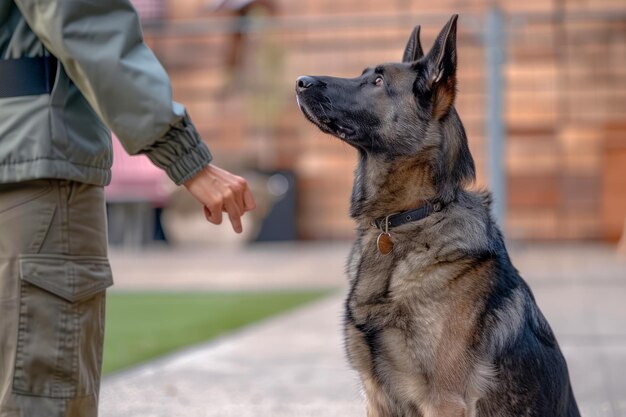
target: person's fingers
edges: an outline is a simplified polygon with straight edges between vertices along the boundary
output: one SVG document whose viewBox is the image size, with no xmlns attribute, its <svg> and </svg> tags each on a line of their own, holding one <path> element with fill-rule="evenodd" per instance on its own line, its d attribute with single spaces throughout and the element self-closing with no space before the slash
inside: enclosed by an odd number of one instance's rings
<svg viewBox="0 0 626 417">
<path fill-rule="evenodd" d="M 229 218 L 229 219 L 234 231 L 237 233 L 241 233 L 243 229 L 241 219 L 241 215 L 234 201 L 230 201 L 224 206 Z"/>
<path fill-rule="evenodd" d="M 216 185 L 221 194 L 221 205 L 223 210 L 227 213 L 233 229 L 237 233 L 242 233 L 242 228 L 241 217 L 243 214 L 243 210 L 239 208 L 236 202 L 236 196 L 231 187 L 227 184 L 218 181 Z"/>
<path fill-rule="evenodd" d="M 212 220 L 212 214 L 208 207 L 204 206 L 203 205 L 204 214 L 207 221 L 211 222 Z"/>
<path fill-rule="evenodd" d="M 235 201 L 242 216 L 245 211 L 245 203 L 243 194 L 245 189 L 247 188 L 247 184 L 246 180 L 241 177 L 231 174 L 225 171 L 223 171 L 218 173 L 218 176 L 220 176 L 226 186 L 233 192 Z"/>
<path fill-rule="evenodd" d="M 236 202 L 242 215 L 246 212 L 245 205 L 244 192 L 247 187 L 247 183 L 241 178 L 237 177 L 235 181 L 234 188 L 235 192 Z"/>
<path fill-rule="evenodd" d="M 231 184 L 219 182 L 217 186 L 221 194 L 222 204 L 224 211 L 234 210 L 234 214 L 240 216 L 244 214 L 243 207 L 239 207 L 237 203 L 237 199 L 236 192 Z"/>
<path fill-rule="evenodd" d="M 240 234 L 242 230 L 242 225 L 241 218 L 245 212 L 253 209 L 257 206 L 245 179 L 213 165 L 208 165 L 202 172 L 184 184 L 195 198 L 203 204 L 205 217 L 210 222 L 216 224 L 221 224 L 223 220 L 223 212 L 227 213 L 234 230 Z"/>
<path fill-rule="evenodd" d="M 244 205 L 244 210 L 246 211 L 250 211 L 256 208 L 256 203 L 252 194 L 247 186 L 246 187 L 243 193 Z"/>
<path fill-rule="evenodd" d="M 243 178 L 239 176 L 231 174 L 231 173 L 216 166 L 211 167 L 212 172 L 215 176 L 231 186 L 231 187 L 236 194 L 241 195 L 241 200 L 237 201 L 242 213 L 246 211 L 250 211 L 257 207 L 253 196 L 249 188 L 248 182 Z"/>
<path fill-rule="evenodd" d="M 221 185 L 223 202 L 222 206 L 227 213 L 233 229 L 237 234 L 242 232 L 241 216 L 243 215 L 243 211 L 238 206 L 236 202 L 236 198 L 235 194 L 229 186 Z"/>
<path fill-rule="evenodd" d="M 221 224 L 223 220 L 222 211 L 222 206 L 221 202 L 213 202 L 208 205 L 205 205 L 205 215 L 208 221 L 212 223 L 217 225 Z"/>
</svg>

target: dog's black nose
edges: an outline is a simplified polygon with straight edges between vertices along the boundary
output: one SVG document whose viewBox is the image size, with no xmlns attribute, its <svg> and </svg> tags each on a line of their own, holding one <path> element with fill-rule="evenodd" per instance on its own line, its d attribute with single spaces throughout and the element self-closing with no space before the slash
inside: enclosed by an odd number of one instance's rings
<svg viewBox="0 0 626 417">
<path fill-rule="evenodd" d="M 317 80 L 315 78 L 308 76 L 301 76 L 297 78 L 296 84 L 296 88 L 299 90 L 303 90 L 308 88 L 316 84 L 317 84 Z"/>
</svg>

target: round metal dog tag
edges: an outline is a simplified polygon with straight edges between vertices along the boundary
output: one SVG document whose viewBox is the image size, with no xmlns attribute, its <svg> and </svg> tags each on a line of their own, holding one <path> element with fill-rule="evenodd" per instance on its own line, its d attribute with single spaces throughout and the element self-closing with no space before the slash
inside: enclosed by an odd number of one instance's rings
<svg viewBox="0 0 626 417">
<path fill-rule="evenodd" d="M 389 233 L 383 232 L 378 236 L 377 241 L 377 247 L 380 253 L 384 255 L 388 254 L 393 250 L 394 244 Z"/>
</svg>

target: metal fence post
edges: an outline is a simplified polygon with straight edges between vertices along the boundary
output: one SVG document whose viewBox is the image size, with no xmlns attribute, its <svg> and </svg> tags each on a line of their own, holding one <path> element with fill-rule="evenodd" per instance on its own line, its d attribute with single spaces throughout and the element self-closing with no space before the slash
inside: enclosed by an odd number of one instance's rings
<svg viewBox="0 0 626 417">
<path fill-rule="evenodd" d="M 503 100 L 504 90 L 503 72 L 505 35 L 503 28 L 503 16 L 501 11 L 495 6 L 487 11 L 484 36 L 486 65 L 486 74 L 485 78 L 486 96 L 485 127 L 487 143 L 488 177 L 490 186 L 493 196 L 493 213 L 499 225 L 504 228 L 506 213 L 506 164 L 504 114 L 504 104 Z"/>
</svg>

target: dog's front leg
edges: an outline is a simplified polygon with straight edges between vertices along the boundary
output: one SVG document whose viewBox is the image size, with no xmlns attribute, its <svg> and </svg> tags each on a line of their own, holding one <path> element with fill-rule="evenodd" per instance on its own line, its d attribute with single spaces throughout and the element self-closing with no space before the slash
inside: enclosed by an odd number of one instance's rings
<svg viewBox="0 0 626 417">
<path fill-rule="evenodd" d="M 369 377 L 363 378 L 363 383 L 367 404 L 367 417 L 394 417 L 397 415 L 391 407 L 391 402 L 386 394 L 382 389 L 379 384 Z"/>
</svg>

